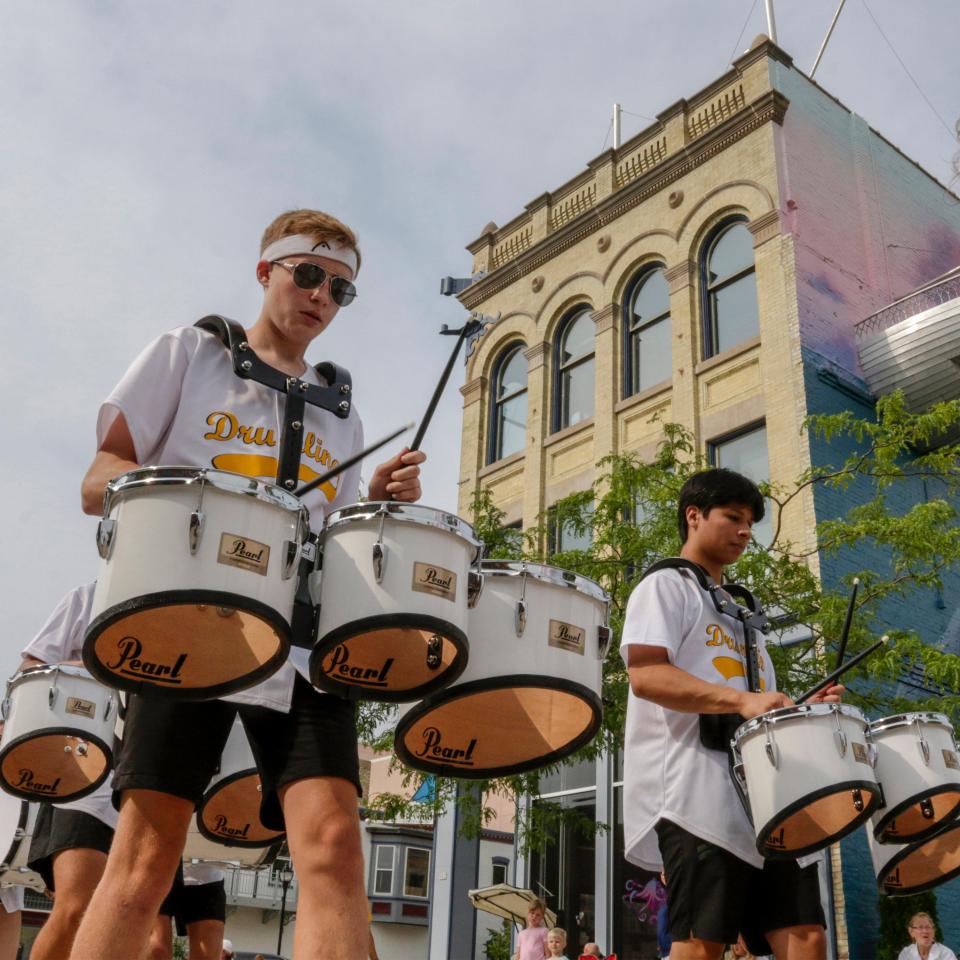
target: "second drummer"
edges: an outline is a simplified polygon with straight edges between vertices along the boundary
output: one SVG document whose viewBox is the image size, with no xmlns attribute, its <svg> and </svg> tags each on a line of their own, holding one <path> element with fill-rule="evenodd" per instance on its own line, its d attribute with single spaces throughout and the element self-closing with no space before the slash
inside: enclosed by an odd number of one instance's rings
<svg viewBox="0 0 960 960">
<path fill-rule="evenodd" d="M 294 648 L 286 665 L 265 683 L 224 700 L 186 703 L 132 697 L 114 783 L 121 815 L 106 871 L 80 929 L 71 956 L 77 960 L 140 955 L 180 859 L 190 817 L 214 771 L 239 706 L 263 782 L 262 821 L 271 828 L 285 830 L 299 882 L 298 919 L 294 947 L 295 957 L 320 957 L 329 943 L 339 943 L 342 957 L 364 957 L 368 941 L 357 799 L 360 788 L 353 703 L 319 693 L 307 681 L 307 651 Z M 188 326 L 159 337 L 138 357 L 101 408 L 97 429 L 98 451 L 81 488 L 85 511 L 98 513 L 107 481 L 139 466 L 170 464 L 218 466 L 273 481 L 269 435 L 278 436 L 278 395 L 260 384 L 236 378 L 228 352 L 212 334 Z M 264 232 L 255 277 L 264 290 L 261 313 L 246 337 L 260 359 L 286 374 L 319 384 L 319 377 L 304 358 L 307 348 L 353 298 L 361 258 L 355 234 L 334 217 L 317 211 L 298 210 L 279 216 Z M 314 437 L 301 456 L 302 469 L 344 460 L 362 448 L 362 427 L 354 409 L 345 421 L 308 406 L 303 429 Z M 404 451 L 374 470 L 369 486 L 369 499 L 417 501 L 422 452 Z M 359 466 L 305 499 L 316 519 L 357 499 Z M 220 422 L 237 425 L 237 430 L 217 429 Z"/>
</svg>

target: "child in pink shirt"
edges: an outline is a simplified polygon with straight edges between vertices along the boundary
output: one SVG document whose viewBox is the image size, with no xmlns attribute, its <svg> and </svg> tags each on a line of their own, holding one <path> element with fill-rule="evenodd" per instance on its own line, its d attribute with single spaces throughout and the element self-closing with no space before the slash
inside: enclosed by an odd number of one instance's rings
<svg viewBox="0 0 960 960">
<path fill-rule="evenodd" d="M 536 899 L 531 902 L 527 915 L 527 926 L 517 937 L 517 948 L 512 960 L 544 960 L 549 956 L 546 944 L 548 931 L 544 924 L 546 906 L 540 899 Z"/>
</svg>

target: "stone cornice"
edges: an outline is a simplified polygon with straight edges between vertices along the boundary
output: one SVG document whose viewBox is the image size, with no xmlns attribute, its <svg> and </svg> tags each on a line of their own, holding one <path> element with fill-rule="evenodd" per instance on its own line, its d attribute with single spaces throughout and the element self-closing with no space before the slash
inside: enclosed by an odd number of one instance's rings
<svg viewBox="0 0 960 960">
<path fill-rule="evenodd" d="M 544 364 L 550 347 L 550 343 L 546 341 L 542 341 L 533 345 L 524 351 L 524 355 L 528 361 L 528 370 L 536 369 Z"/>
<path fill-rule="evenodd" d="M 595 331 L 597 335 L 613 328 L 615 318 L 618 312 L 617 305 L 611 303 L 593 312 L 592 317 L 595 324 Z"/>
<path fill-rule="evenodd" d="M 772 90 L 766 92 L 741 110 L 653 168 L 525 251 L 521 255 L 475 283 L 460 295 L 460 302 L 468 309 L 475 309 L 517 280 L 542 266 L 598 229 L 612 222 L 736 142 L 769 122 L 782 123 L 790 101 L 778 91 Z"/>
<path fill-rule="evenodd" d="M 696 268 L 696 264 L 692 261 L 687 259 L 672 266 L 664 270 L 664 277 L 667 281 L 669 285 L 669 290 L 671 294 L 678 293 L 687 287 L 692 283 Z"/>
<path fill-rule="evenodd" d="M 468 406 L 480 400 L 487 385 L 487 378 L 483 376 L 479 376 L 463 384 L 460 391 L 464 398 L 464 407 Z"/>
<path fill-rule="evenodd" d="M 770 210 L 746 224 L 754 239 L 754 247 L 758 247 L 769 240 L 780 235 L 780 218 L 778 210 Z"/>
</svg>

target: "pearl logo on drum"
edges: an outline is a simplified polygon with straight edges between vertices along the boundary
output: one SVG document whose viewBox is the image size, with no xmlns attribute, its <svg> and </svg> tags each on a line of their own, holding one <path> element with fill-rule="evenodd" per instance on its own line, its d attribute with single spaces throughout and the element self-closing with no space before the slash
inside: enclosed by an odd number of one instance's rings
<svg viewBox="0 0 960 960">
<path fill-rule="evenodd" d="M 367 687 L 388 687 L 388 675 L 394 662 L 392 657 L 385 659 L 382 665 L 378 667 L 369 667 L 359 666 L 350 663 L 350 651 L 345 645 L 340 644 L 333 650 L 331 655 L 325 663 L 325 672 L 328 676 L 344 678 L 354 684 Z"/>
<path fill-rule="evenodd" d="M 243 827 L 230 827 L 228 818 L 223 813 L 216 816 L 211 832 L 218 834 L 217 835 L 233 839 L 247 839 L 250 827 L 250 823 L 246 823 Z"/>
<path fill-rule="evenodd" d="M 91 701 L 72 696 L 67 698 L 65 709 L 66 713 L 85 717 L 91 719 L 95 719 L 96 715 L 96 704 Z"/>
<path fill-rule="evenodd" d="M 114 663 L 107 662 L 106 667 L 120 674 L 138 678 L 149 677 L 152 682 L 174 685 L 181 685 L 183 681 L 179 674 L 187 658 L 187 653 L 181 653 L 172 665 L 157 663 L 142 658 L 142 644 L 136 637 L 128 636 L 120 639 L 117 644 L 120 650 L 119 659 Z"/>
<path fill-rule="evenodd" d="M 442 761 L 447 764 L 462 766 L 466 767 L 474 765 L 473 754 L 478 741 L 474 737 L 465 748 L 455 748 L 443 746 L 441 731 L 435 727 L 427 727 L 423 732 L 424 744 L 416 756 L 429 760 Z"/>
<path fill-rule="evenodd" d="M 958 757 L 956 752 L 946 749 L 942 749 L 942 754 L 946 767 L 956 770 L 960 770 L 960 761 L 958 761 Z"/>
<path fill-rule="evenodd" d="M 217 563 L 234 566 L 266 577 L 269 560 L 270 549 L 269 545 L 235 534 L 225 533 L 221 535 Z"/>
<path fill-rule="evenodd" d="M 430 594 L 455 602 L 457 582 L 457 573 L 439 566 L 415 562 L 414 566 L 412 587 L 414 591 Z"/>
<path fill-rule="evenodd" d="M 19 772 L 19 778 L 13 785 L 18 788 L 32 793 L 55 796 L 57 795 L 62 778 L 58 777 L 51 783 L 44 783 L 36 780 L 33 770 L 22 768 Z"/>
<path fill-rule="evenodd" d="M 549 646 L 584 655 L 585 651 L 585 630 L 569 623 L 550 619 L 548 642 Z"/>
</svg>

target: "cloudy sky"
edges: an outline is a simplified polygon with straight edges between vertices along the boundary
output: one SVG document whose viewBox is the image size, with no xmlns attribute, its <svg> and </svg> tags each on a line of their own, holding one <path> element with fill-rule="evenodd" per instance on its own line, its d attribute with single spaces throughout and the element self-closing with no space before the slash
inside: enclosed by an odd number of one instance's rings
<svg viewBox="0 0 960 960">
<path fill-rule="evenodd" d="M 0 179 L 2 320 L 6 363 L 1 380 L 5 463 L 0 480 L 6 511 L 0 568 L 5 609 L 0 669 L 11 671 L 22 648 L 66 589 L 96 574 L 95 520 L 79 513 L 79 480 L 93 453 L 97 406 L 138 351 L 157 333 L 216 311 L 250 324 L 260 305 L 254 270 L 261 230 L 279 211 L 301 205 L 330 210 L 358 229 L 365 258 L 357 300 L 320 339 L 311 359 L 332 358 L 351 368 L 369 438 L 421 415 L 451 346 L 438 327 L 463 320 L 461 307 L 438 293 L 440 277 L 467 273 L 471 259 L 463 249 L 490 219 L 504 224 L 533 198 L 567 180 L 608 145 L 611 104 L 624 104 L 624 139 L 643 128 L 658 111 L 709 83 L 765 28 L 764 0 L 612 0 L 591 3 L 560 0 L 448 0 L 254 3 L 249 0 L 171 0 L 154 5 L 103 0 L 8 4 L 0 37 Z M 960 15 L 956 0 L 849 0 L 817 75 L 819 82 L 945 183 L 956 144 L 948 131 L 960 114 L 960 71 L 955 51 Z M 457 504 L 461 364 L 426 439 L 425 504 L 451 509 Z M 779 43 L 808 71 L 836 7 L 836 0 L 778 0 Z M 869 17 L 872 13 L 936 111 L 925 102 Z"/>
</svg>

